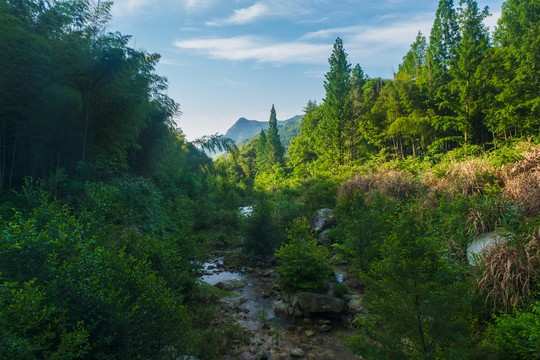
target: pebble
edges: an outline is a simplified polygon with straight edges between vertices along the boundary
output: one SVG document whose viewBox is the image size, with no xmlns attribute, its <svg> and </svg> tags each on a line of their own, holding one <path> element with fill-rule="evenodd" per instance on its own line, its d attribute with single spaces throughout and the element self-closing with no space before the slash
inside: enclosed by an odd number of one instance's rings
<svg viewBox="0 0 540 360">
<path fill-rule="evenodd" d="M 299 358 L 303 356 L 304 356 L 304 351 L 302 349 L 298 348 L 292 348 L 290 351 L 291 358 L 292 357 Z"/>
<path fill-rule="evenodd" d="M 329 332 L 331 331 L 331 327 L 329 325 L 325 324 L 323 325 L 321 325 L 320 330 L 323 332 Z"/>
</svg>

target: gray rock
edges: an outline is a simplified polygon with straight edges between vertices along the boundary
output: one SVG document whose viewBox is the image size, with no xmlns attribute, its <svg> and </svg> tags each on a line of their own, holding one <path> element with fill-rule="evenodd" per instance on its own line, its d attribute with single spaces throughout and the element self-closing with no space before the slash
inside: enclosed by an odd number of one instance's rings
<svg viewBox="0 0 540 360">
<path fill-rule="evenodd" d="M 361 299 L 362 298 L 361 295 L 353 294 L 345 294 L 343 297 L 343 299 L 347 302 L 349 302 Z"/>
<path fill-rule="evenodd" d="M 510 232 L 502 230 L 498 230 L 491 232 L 482 234 L 477 238 L 468 246 L 467 251 L 467 256 L 469 264 L 476 265 L 478 258 L 482 256 L 482 253 L 484 249 L 491 246 L 495 246 L 498 244 L 502 244 L 507 242 L 508 238 L 513 236 L 514 234 Z"/>
<path fill-rule="evenodd" d="M 292 348 L 290 351 L 291 358 L 292 357 L 299 358 L 303 356 L 304 356 L 304 351 L 300 348 Z"/>
<path fill-rule="evenodd" d="M 340 298 L 336 298 L 326 295 L 308 292 L 302 292 L 297 295 L 299 307 L 306 313 L 316 314 L 320 313 L 337 314 L 347 311 L 348 307 L 347 302 Z"/>
<path fill-rule="evenodd" d="M 318 237 L 318 243 L 322 245 L 329 245 L 333 244 L 333 240 L 330 236 L 330 233 L 331 229 L 326 229 L 322 231 L 321 231 Z"/>
<path fill-rule="evenodd" d="M 236 290 L 244 287 L 247 285 L 246 281 L 239 279 L 235 279 L 231 280 L 227 280 L 221 281 L 215 284 L 216 287 L 223 290 L 230 291 Z"/>
<path fill-rule="evenodd" d="M 323 230 L 330 228 L 336 224 L 336 220 L 333 213 L 333 210 L 329 209 L 322 209 L 315 212 L 312 220 L 310 224 L 312 231 L 317 233 Z"/>
<path fill-rule="evenodd" d="M 325 325 L 321 325 L 320 328 L 321 332 L 330 332 L 331 330 L 331 326 L 327 324 L 323 324 Z"/>
<path fill-rule="evenodd" d="M 274 314 L 278 317 L 283 318 L 287 317 L 288 313 L 288 310 L 290 306 L 288 303 L 283 302 L 275 305 L 273 310 Z"/>
</svg>

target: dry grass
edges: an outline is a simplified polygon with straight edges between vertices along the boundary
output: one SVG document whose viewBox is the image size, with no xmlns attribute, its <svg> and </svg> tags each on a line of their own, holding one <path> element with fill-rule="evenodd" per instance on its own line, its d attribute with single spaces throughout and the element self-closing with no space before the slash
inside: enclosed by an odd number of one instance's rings
<svg viewBox="0 0 540 360">
<path fill-rule="evenodd" d="M 358 175 L 342 184 L 338 190 L 338 198 L 346 198 L 351 196 L 356 192 L 365 193 L 368 200 L 378 193 L 388 196 L 397 200 L 404 200 L 417 195 L 422 186 L 410 173 L 400 170 L 391 170 L 387 171 L 381 171 L 365 175 Z"/>
<path fill-rule="evenodd" d="M 450 164 L 443 172 L 441 169 L 430 172 L 425 175 L 425 184 L 435 191 L 441 193 L 445 193 L 450 199 L 454 199 L 459 194 L 469 196 L 483 192 L 488 184 L 495 180 L 493 173 L 493 166 L 486 160 L 481 158 L 477 158 L 461 162 L 455 162 Z"/>
<path fill-rule="evenodd" d="M 495 309 L 502 310 L 509 313 L 519 307 L 523 307 L 528 303 L 530 290 L 535 290 L 539 278 L 540 260 L 539 252 L 540 246 L 540 237 L 537 231 L 517 246 L 513 246 L 509 244 L 504 244 L 486 248 L 485 253 L 484 262 L 485 266 L 481 275 L 478 280 L 478 285 L 482 293 L 485 295 L 486 303 L 492 303 Z"/>
<path fill-rule="evenodd" d="M 513 202 L 521 204 L 524 215 L 532 217 L 540 215 L 540 146 L 536 146 L 521 155 L 525 158 L 517 162 L 512 166 L 508 166 L 502 169 L 498 173 L 504 183 L 504 195 Z"/>
</svg>

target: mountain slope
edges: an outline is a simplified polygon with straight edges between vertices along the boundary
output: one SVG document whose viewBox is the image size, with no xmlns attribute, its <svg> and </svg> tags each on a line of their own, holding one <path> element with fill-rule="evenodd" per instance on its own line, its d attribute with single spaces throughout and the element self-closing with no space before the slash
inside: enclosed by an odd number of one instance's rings
<svg viewBox="0 0 540 360">
<path fill-rule="evenodd" d="M 243 117 L 242 117 L 230 128 L 229 128 L 224 136 L 234 140 L 238 145 L 246 141 L 259 134 L 261 129 L 268 130 L 268 121 L 249 120 Z M 280 128 L 286 125 L 290 125 L 286 127 L 295 127 L 288 124 L 298 123 L 302 117 L 301 115 L 297 115 L 289 119 L 282 121 L 278 121 L 278 127 Z M 287 142 L 290 142 L 290 137 Z M 286 139 L 282 139 L 282 141 Z M 280 133 L 281 136 L 281 130 Z"/>
</svg>

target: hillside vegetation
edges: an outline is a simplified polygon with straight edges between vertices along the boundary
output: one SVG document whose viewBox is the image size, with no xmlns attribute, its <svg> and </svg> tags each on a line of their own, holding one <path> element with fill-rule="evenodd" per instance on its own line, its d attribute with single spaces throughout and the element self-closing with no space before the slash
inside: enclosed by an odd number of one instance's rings
<svg viewBox="0 0 540 360">
<path fill-rule="evenodd" d="M 538 359 L 540 355 L 540 243 L 539 0 L 507 0 L 493 38 L 481 22 L 489 13 L 472 0 L 463 0 L 456 9 L 451 0 L 441 0 L 429 39 L 419 33 L 393 79 L 369 78 L 358 65 L 350 65 L 341 38 L 336 39 L 323 86 L 327 94 L 320 104 L 310 101 L 287 153 L 278 129 L 276 110 L 272 105 L 267 130 L 239 147 L 216 135 L 189 142 L 173 123 L 180 107 L 166 95 L 167 82 L 153 71 L 160 56 L 129 48 L 129 36 L 105 31 L 110 18 L 110 2 L 0 0 L 0 212 L 0 359 L 183 359 L 190 355 L 202 359 L 216 359 L 247 338 L 239 326 L 216 317 L 215 300 L 224 293 L 199 281 L 202 266 L 216 247 L 227 249 L 223 262 L 239 265 L 276 254 L 280 286 L 291 291 L 321 291 L 334 263 L 347 263 L 364 294 L 363 311 L 352 321 L 356 336 L 346 340 L 351 349 L 366 359 Z M 481 234 L 497 230 L 511 234 L 504 243 L 487 249 L 473 265 L 467 257 L 468 245 Z M 307 224 L 314 210 L 333 208 L 337 223 L 322 246 Z M 230 151 L 214 163 L 203 150 Z M 238 208 L 253 204 L 251 215 L 243 216 Z"/>
</svg>

